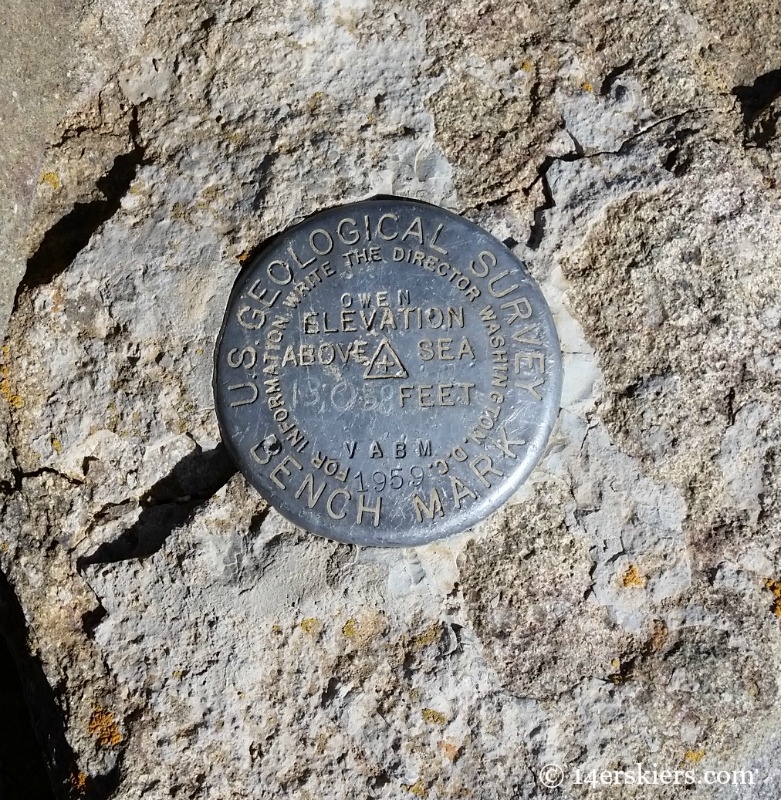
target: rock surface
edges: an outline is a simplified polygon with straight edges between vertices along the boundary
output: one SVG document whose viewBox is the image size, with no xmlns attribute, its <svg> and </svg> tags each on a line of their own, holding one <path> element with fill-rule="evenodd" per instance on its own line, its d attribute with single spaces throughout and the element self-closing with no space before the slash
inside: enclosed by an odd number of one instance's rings
<svg viewBox="0 0 781 800">
<path fill-rule="evenodd" d="M 689 0 L 677 4 L 447 1 L 397 5 L 381 0 L 295 2 L 106 0 L 80 12 L 81 35 L 94 52 L 51 131 L 24 228 L 30 255 L 3 344 L 0 415 L 0 568 L 9 589 L 2 629 L 15 649 L 59 798 L 586 797 L 596 790 L 577 777 L 608 770 L 751 770 L 754 785 L 698 784 L 685 793 L 690 798 L 778 797 L 781 662 L 781 499 L 778 492 L 781 353 L 779 173 L 781 169 L 781 15 L 775 3 Z M 565 355 L 565 386 L 559 423 L 544 461 L 510 504 L 472 532 L 415 550 L 379 550 L 335 544 L 295 529 L 260 499 L 224 459 L 212 405 L 210 361 L 226 300 L 243 261 L 268 237 L 318 209 L 376 194 L 412 196 L 459 211 L 515 246 L 542 286 L 555 315 Z M 680 797 L 683 788 L 667 784 L 649 790 L 658 798 Z M 551 790 L 549 764 L 562 765 L 563 784 Z M 638 796 L 634 787 L 613 786 L 611 797 Z"/>
</svg>

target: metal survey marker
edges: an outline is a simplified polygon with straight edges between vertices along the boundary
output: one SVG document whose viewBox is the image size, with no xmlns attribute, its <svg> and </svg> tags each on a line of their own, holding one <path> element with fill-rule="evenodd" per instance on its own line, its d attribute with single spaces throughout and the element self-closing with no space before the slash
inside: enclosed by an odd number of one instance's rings
<svg viewBox="0 0 781 800">
<path fill-rule="evenodd" d="M 305 529 L 339 541 L 365 545 L 414 546 L 470 528 L 495 510 L 519 487 L 541 457 L 559 409 L 563 365 L 553 319 L 540 290 L 514 254 L 481 228 L 442 208 L 398 198 L 370 200 L 324 211 L 277 235 L 239 276 L 230 298 L 215 353 L 214 392 L 222 439 L 246 479 L 285 517 Z"/>
</svg>

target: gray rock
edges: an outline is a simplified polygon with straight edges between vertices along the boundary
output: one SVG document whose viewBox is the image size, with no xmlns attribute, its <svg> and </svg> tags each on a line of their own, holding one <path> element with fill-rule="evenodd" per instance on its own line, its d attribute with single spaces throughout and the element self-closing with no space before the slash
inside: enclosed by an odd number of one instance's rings
<svg viewBox="0 0 781 800">
<path fill-rule="evenodd" d="M 694 785 L 689 798 L 777 797 L 781 592 L 778 477 L 779 403 L 778 153 L 779 13 L 773 4 L 699 2 L 676 8 L 638 1 L 608 4 L 437 2 L 395 6 L 380 0 L 333 0 L 317 3 L 103 2 L 79 18 L 90 49 L 75 92 L 50 112 L 57 120 L 23 228 L 30 258 L 8 327 L 2 360 L 0 566 L 24 615 L 23 645 L 50 689 L 30 690 L 58 713 L 37 722 L 43 734 L 60 725 L 62 746 L 48 754 L 60 795 L 139 797 L 585 797 L 596 791 L 583 777 L 626 770 L 752 770 L 753 786 Z M 297 530 L 262 501 L 224 458 L 212 406 L 210 360 L 227 297 L 243 262 L 266 238 L 317 209 L 382 193 L 420 198 L 464 213 L 515 247 L 540 282 L 556 318 L 566 361 L 560 420 L 543 462 L 507 506 L 472 532 L 415 550 L 377 550 L 336 544 Z M 561 789 L 545 786 L 552 762 L 565 770 Z M 681 796 L 680 784 L 653 788 L 661 799 Z M 638 789 L 613 785 L 615 797 L 636 796 Z"/>
</svg>

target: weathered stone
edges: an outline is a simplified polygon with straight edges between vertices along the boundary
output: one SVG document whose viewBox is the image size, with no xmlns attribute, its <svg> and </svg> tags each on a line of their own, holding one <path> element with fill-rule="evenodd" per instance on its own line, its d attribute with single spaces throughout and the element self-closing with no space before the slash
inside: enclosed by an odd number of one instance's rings
<svg viewBox="0 0 781 800">
<path fill-rule="evenodd" d="M 37 725 L 60 743 L 48 756 L 60 795 L 143 797 L 545 797 L 542 767 L 557 762 L 566 770 L 564 797 L 594 794 L 574 773 L 629 768 L 755 770 L 755 786 L 695 786 L 690 798 L 777 797 L 781 589 L 779 471 L 779 281 L 773 255 L 781 242 L 778 214 L 778 10 L 769 3 L 608 4 L 443 2 L 395 6 L 379 0 L 329 0 L 323 3 L 102 2 L 79 18 L 90 51 L 45 153 L 24 232 L 29 260 L 2 351 L 0 566 L 24 618 L 6 631 L 41 677 L 29 691 L 49 712 Z M 344 547 L 296 530 L 262 501 L 228 463 L 219 443 L 211 393 L 211 355 L 228 295 L 242 264 L 265 239 L 320 208 L 391 192 L 458 209 L 516 247 L 540 283 L 555 315 L 566 360 L 562 411 L 547 456 L 509 505 L 474 531 L 415 551 Z M 680 797 L 681 786 L 657 785 L 659 798 Z M 611 787 L 616 797 L 635 796 L 635 788 Z"/>
</svg>

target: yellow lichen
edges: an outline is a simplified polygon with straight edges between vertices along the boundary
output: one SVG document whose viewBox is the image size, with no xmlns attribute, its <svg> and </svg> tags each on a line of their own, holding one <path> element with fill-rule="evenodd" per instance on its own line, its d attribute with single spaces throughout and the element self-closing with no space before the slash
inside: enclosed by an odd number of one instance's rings
<svg viewBox="0 0 781 800">
<path fill-rule="evenodd" d="M 521 69 L 526 72 L 532 72 L 534 68 L 532 61 L 525 59 L 521 65 Z"/>
<path fill-rule="evenodd" d="M 341 629 L 344 636 L 356 640 L 357 643 L 364 644 L 370 641 L 385 629 L 386 625 L 386 618 L 381 612 L 373 611 L 369 611 L 361 614 L 359 619 L 352 617 L 347 620 Z"/>
<path fill-rule="evenodd" d="M 418 797 L 425 797 L 427 793 L 425 785 L 421 779 L 418 779 L 414 784 L 410 785 L 402 784 L 402 788 L 408 792 Z"/>
<path fill-rule="evenodd" d="M 60 454 L 62 451 L 62 444 L 56 436 L 52 435 L 51 438 L 51 445 L 57 454 Z"/>
<path fill-rule="evenodd" d="M 202 193 L 201 197 L 191 204 L 191 208 L 203 211 L 209 209 L 217 196 L 213 190 L 207 189 Z"/>
<path fill-rule="evenodd" d="M 6 363 L 0 364 L 0 394 L 6 401 L 10 405 L 14 408 L 19 409 L 24 406 L 24 400 L 17 394 L 13 390 L 10 379 L 10 373 Z M 8 345 L 3 345 L 0 349 L 0 353 L 4 363 L 10 358 L 10 349 Z"/>
<path fill-rule="evenodd" d="M 413 636 L 412 643 L 413 650 L 418 650 L 426 647 L 437 641 L 440 637 L 442 629 L 440 623 L 435 623 L 419 634 Z"/>
<path fill-rule="evenodd" d="M 355 34 L 357 30 L 357 24 L 356 19 L 352 16 L 347 16 L 339 15 L 335 17 L 334 22 L 338 25 L 345 28 L 350 34 Z"/>
<path fill-rule="evenodd" d="M 593 86 L 591 83 L 587 82 L 583 82 L 580 87 L 582 91 L 589 92 L 593 92 Z"/>
<path fill-rule="evenodd" d="M 326 93 L 321 91 L 317 91 L 308 98 L 305 102 L 305 109 L 309 114 L 316 112 L 323 104 L 327 97 Z"/>
<path fill-rule="evenodd" d="M 300 622 L 300 626 L 302 630 L 306 633 L 310 634 L 316 631 L 319 624 L 319 621 L 315 618 L 306 618 Z"/>
<path fill-rule="evenodd" d="M 428 723 L 443 726 L 448 723 L 448 718 L 440 712 L 430 708 L 424 708 L 421 713 L 424 720 Z"/>
<path fill-rule="evenodd" d="M 39 180 L 39 184 L 48 184 L 54 191 L 58 191 L 60 189 L 61 185 L 58 175 L 54 172 L 48 171 L 42 174 Z"/>
<path fill-rule="evenodd" d="M 9 378 L 9 372 L 7 366 L 3 364 L 0 367 L 0 394 L 10 406 L 16 409 L 21 409 L 24 405 L 24 401 L 22 397 L 13 391 Z"/>
<path fill-rule="evenodd" d="M 631 661 L 623 666 L 619 658 L 615 658 L 611 660 L 611 666 L 614 671 L 610 674 L 608 674 L 607 679 L 615 685 L 620 685 L 626 682 L 631 676 Z"/>
<path fill-rule="evenodd" d="M 117 433 L 120 421 L 120 416 L 114 402 L 109 402 L 106 408 L 107 413 L 105 427 L 112 432 Z"/>
<path fill-rule="evenodd" d="M 691 763 L 699 763 L 705 755 L 705 750 L 692 750 L 690 749 L 685 752 L 684 757 L 684 761 Z"/>
<path fill-rule="evenodd" d="M 122 736 L 113 714 L 98 705 L 94 707 L 89 723 L 88 729 L 90 734 L 97 738 L 100 745 L 104 747 L 109 747 L 118 745 L 122 740 Z"/>
<path fill-rule="evenodd" d="M 239 146 L 249 141 L 249 134 L 243 131 L 236 131 L 226 130 L 224 134 L 225 139 L 226 139 L 233 144 Z"/>
<path fill-rule="evenodd" d="M 641 588 L 646 585 L 646 579 L 640 573 L 636 565 L 631 564 L 624 574 L 622 579 L 623 587 L 636 587 Z"/>
<path fill-rule="evenodd" d="M 764 586 L 770 590 L 774 597 L 774 601 L 772 609 L 775 616 L 781 618 L 781 580 L 767 579 Z"/>
</svg>

